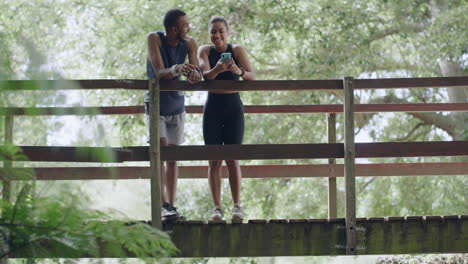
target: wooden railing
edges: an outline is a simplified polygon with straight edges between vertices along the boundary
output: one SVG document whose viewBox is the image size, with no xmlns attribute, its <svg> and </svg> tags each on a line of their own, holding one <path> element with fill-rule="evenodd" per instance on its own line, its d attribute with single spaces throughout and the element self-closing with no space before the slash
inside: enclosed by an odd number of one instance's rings
<svg viewBox="0 0 468 264">
<path fill-rule="evenodd" d="M 363 79 L 287 81 L 212 81 L 191 85 L 185 82 L 174 81 L 118 80 L 37 81 L 0 81 L 0 89 L 13 91 L 20 90 L 116 89 L 150 89 L 155 95 L 160 90 L 198 91 L 235 89 L 239 91 L 280 90 L 292 91 L 299 90 L 344 90 L 344 105 L 303 105 L 245 106 L 245 113 L 328 113 L 328 144 L 294 144 L 160 147 L 157 134 L 152 133 L 150 149 L 146 147 L 103 148 L 93 147 L 46 147 L 20 146 L 30 161 L 106 162 L 145 161 L 151 160 L 151 167 L 63 167 L 35 168 L 37 180 L 58 180 L 125 179 L 152 178 L 152 224 L 160 228 L 159 173 L 159 160 L 266 159 L 306 159 L 329 158 L 329 164 L 243 166 L 243 178 L 288 177 L 329 177 L 329 218 L 336 218 L 336 177 L 345 177 L 347 254 L 355 254 L 355 195 L 354 180 L 355 176 L 393 176 L 464 175 L 468 174 L 468 162 L 392 164 L 355 164 L 355 158 L 386 157 L 454 156 L 468 156 L 468 141 L 434 142 L 364 143 L 354 143 L 354 113 L 385 112 L 409 112 L 468 111 L 468 103 L 432 104 L 385 104 L 353 105 L 353 90 L 358 89 L 427 88 L 434 87 L 468 87 L 468 77 L 450 77 L 445 78 L 381 79 Z M 0 108 L 0 114 L 5 116 L 5 144 L 13 143 L 13 132 L 14 116 L 26 115 L 30 116 L 53 115 L 98 115 L 139 114 L 145 113 L 143 106 L 118 106 L 114 107 L 84 107 Z M 207 166 L 182 166 L 180 172 L 182 178 L 206 178 Z M 336 143 L 336 113 L 344 113 L 345 121 L 345 143 Z M 3 198 L 8 199 L 10 195 L 10 182 L 3 181 Z M 187 106 L 187 113 L 202 114 L 202 106 Z M 344 158 L 344 165 L 335 163 L 335 158 Z M 12 167 L 11 161 L 4 161 L 4 168 Z M 157 101 L 152 101 L 155 106 L 150 109 L 159 109 Z M 7 170 L 2 170 L 0 176 L 5 179 L 4 175 Z M 14 168 L 19 172 L 25 168 Z"/>
</svg>

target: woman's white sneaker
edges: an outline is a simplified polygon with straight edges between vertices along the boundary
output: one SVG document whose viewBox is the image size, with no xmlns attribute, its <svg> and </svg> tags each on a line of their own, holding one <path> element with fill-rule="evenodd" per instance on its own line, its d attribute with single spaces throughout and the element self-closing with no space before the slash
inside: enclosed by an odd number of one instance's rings
<svg viewBox="0 0 468 264">
<path fill-rule="evenodd" d="M 231 222 L 234 223 L 242 223 L 244 218 L 244 213 L 242 207 L 238 206 L 240 205 L 235 205 L 232 210 L 232 217 Z"/>
<path fill-rule="evenodd" d="M 221 208 L 214 208 L 212 211 L 212 213 L 211 220 L 216 221 L 223 220 L 223 213 Z"/>
</svg>

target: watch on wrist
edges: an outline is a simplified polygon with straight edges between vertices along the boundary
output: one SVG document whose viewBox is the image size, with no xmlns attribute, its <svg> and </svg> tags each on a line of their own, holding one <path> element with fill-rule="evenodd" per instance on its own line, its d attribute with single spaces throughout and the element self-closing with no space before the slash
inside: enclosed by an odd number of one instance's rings
<svg viewBox="0 0 468 264">
<path fill-rule="evenodd" d="M 178 64 L 174 64 L 170 69 L 171 74 L 174 76 L 178 76 L 179 74 L 179 72 L 178 74 L 176 69 L 177 65 Z"/>
<path fill-rule="evenodd" d="M 245 70 L 240 66 L 239 67 L 241 71 L 241 74 L 238 75 L 241 77 L 245 74 Z"/>
<path fill-rule="evenodd" d="M 203 76 L 202 72 L 201 71 L 198 67 L 195 68 L 196 70 L 199 74 L 200 78 L 204 77 Z"/>
</svg>

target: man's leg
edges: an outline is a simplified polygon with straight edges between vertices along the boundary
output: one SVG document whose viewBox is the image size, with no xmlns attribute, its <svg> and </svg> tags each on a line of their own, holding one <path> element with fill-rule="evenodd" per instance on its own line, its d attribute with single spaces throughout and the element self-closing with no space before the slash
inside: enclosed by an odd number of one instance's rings
<svg viewBox="0 0 468 264">
<path fill-rule="evenodd" d="M 168 214 L 168 220 L 184 219 L 177 210 L 177 209 L 174 205 L 176 194 L 177 185 L 178 177 L 178 169 L 176 161 L 166 161 L 165 185 L 166 197 L 168 204 Z M 185 112 L 174 116 L 166 116 L 163 118 L 166 122 L 167 126 L 166 127 L 167 142 L 166 142 L 165 146 L 174 146 L 179 145 L 183 143 L 183 132 L 184 128 Z"/>
<path fill-rule="evenodd" d="M 161 161 L 160 164 L 160 182 L 161 186 L 160 187 L 161 201 L 163 205 L 168 202 L 167 196 L 166 193 L 166 182 L 167 182 L 166 178 L 167 178 L 166 174 L 165 165 L 163 161 Z M 166 130 L 167 130 L 165 121 L 161 120 L 160 116 L 158 123 L 159 121 L 160 142 L 160 146 L 167 146 L 168 144 L 168 140 L 166 134 L 167 134 Z M 146 123 L 148 130 L 148 134 L 149 136 L 150 129 L 150 117 L 148 113 L 149 113 L 149 103 L 145 101 L 145 117 Z M 148 144 L 149 142 L 149 137 L 148 138 Z"/>
<path fill-rule="evenodd" d="M 174 206 L 175 195 L 177 180 L 178 173 L 177 169 L 176 162 L 172 161 L 166 161 L 165 172 L 163 175 L 164 170 L 163 166 L 164 162 L 161 162 L 161 195 L 163 203 L 162 208 L 162 215 L 163 221 L 171 221 L 183 218 L 177 211 Z M 167 146 L 168 142 L 167 138 L 160 138 L 161 146 Z"/>
<path fill-rule="evenodd" d="M 168 121 L 170 125 L 167 127 L 168 143 L 171 146 L 175 146 L 179 145 L 183 143 L 183 139 L 185 116 L 185 112 L 174 116 L 168 117 Z M 177 185 L 178 177 L 178 169 L 176 161 L 166 161 L 166 186 L 167 196 L 168 202 L 172 205 L 174 205 L 176 194 Z"/>
<path fill-rule="evenodd" d="M 160 165 L 161 171 L 161 200 L 163 204 L 167 202 L 172 203 L 168 201 L 168 196 L 166 195 L 168 191 L 167 190 L 167 176 L 168 174 L 166 170 L 165 171 L 164 161 L 161 161 Z M 162 146 L 166 146 L 168 145 L 167 140 L 167 138 L 160 138 L 160 145 Z"/>
<path fill-rule="evenodd" d="M 167 168 L 166 169 L 166 189 L 168 202 L 172 205 L 174 205 L 176 195 L 178 176 L 178 169 L 177 162 L 175 161 L 166 161 Z M 173 146 L 175 145 L 170 145 Z"/>
</svg>

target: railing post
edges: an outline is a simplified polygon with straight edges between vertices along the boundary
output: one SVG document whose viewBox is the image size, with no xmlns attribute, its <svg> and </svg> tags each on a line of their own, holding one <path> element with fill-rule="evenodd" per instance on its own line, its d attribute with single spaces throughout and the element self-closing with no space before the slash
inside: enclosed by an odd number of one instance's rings
<svg viewBox="0 0 468 264">
<path fill-rule="evenodd" d="M 330 166 L 328 181 L 328 218 L 330 219 L 337 218 L 337 199 L 336 174 L 332 165 L 336 164 L 336 160 L 333 158 L 329 158 L 328 162 Z M 328 143 L 336 143 L 336 114 L 334 113 L 327 114 L 328 128 Z"/>
<path fill-rule="evenodd" d="M 9 114 L 8 113 L 5 117 L 5 122 L 4 129 L 5 127 L 5 132 L 4 145 L 8 145 L 13 143 L 13 130 L 14 116 Z M 9 180 L 3 180 L 2 185 L 3 185 L 2 192 L 2 197 L 4 200 L 11 201 L 11 181 Z M 12 162 L 10 161 L 6 161 L 5 159 L 4 164 L 4 169 L 11 168 L 12 164 Z"/>
<path fill-rule="evenodd" d="M 149 124 L 150 130 L 150 168 L 151 190 L 151 220 L 152 226 L 157 228 L 162 229 L 161 214 L 161 178 L 160 149 L 159 126 L 160 97 L 159 96 L 159 78 L 149 80 L 150 102 L 150 120 Z"/>
<path fill-rule="evenodd" d="M 344 165 L 345 169 L 344 173 L 345 177 L 345 206 L 346 228 L 346 237 L 347 242 L 346 251 L 348 255 L 356 255 L 356 212 L 355 189 L 355 156 L 354 133 L 354 96 L 353 77 L 345 77 L 343 82 L 344 92 L 344 131 L 345 135 L 344 150 L 345 154 Z"/>
<path fill-rule="evenodd" d="M 13 143 L 13 132 L 14 116 L 9 114 L 5 115 L 5 125 L 4 123 L 5 132 L 4 145 L 8 145 Z M 2 181 L 2 198 L 7 201 L 11 201 L 11 181 L 7 179 L 7 180 Z M 0 252 L 8 252 L 10 251 L 8 243 L 0 243 Z M 8 241 L 9 237 L 10 237 L 10 233 L 7 228 L 4 232 L 1 237 L 4 241 Z M 0 264 L 8 264 L 9 254 L 0 257 Z M 4 169 L 12 168 L 12 161 L 5 160 L 3 164 Z M 5 208 L 1 208 L 2 212 L 2 216 Z"/>
</svg>

